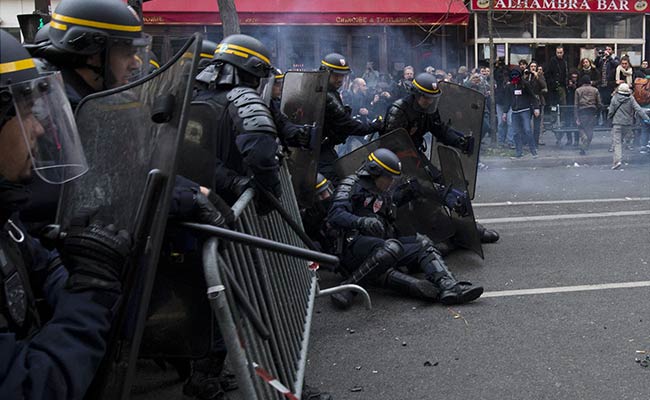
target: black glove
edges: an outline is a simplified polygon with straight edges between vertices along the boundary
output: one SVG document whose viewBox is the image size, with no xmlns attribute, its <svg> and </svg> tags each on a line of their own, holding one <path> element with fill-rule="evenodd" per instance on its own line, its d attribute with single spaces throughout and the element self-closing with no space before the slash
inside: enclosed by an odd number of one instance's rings
<svg viewBox="0 0 650 400">
<path fill-rule="evenodd" d="M 210 190 L 208 197 L 210 201 L 223 216 L 226 224 L 231 225 L 234 223 L 235 217 L 233 212 L 231 208 L 219 195 L 214 192 L 214 190 Z"/>
<path fill-rule="evenodd" d="M 382 132 L 384 128 L 384 123 L 382 118 L 380 117 L 376 119 L 370 124 L 371 133 L 372 132 Z"/>
<path fill-rule="evenodd" d="M 121 289 L 121 279 L 130 250 L 132 241 L 128 232 L 124 230 L 117 230 L 113 224 L 107 224 L 109 218 L 104 218 L 97 216 L 97 211 L 87 211 L 74 217 L 66 233 L 63 242 L 62 256 L 70 276 L 65 286 L 72 292 L 78 292 L 91 289 L 98 289 L 111 291 L 119 293 Z"/>
<path fill-rule="evenodd" d="M 445 203 L 449 208 L 453 210 L 461 216 L 465 216 L 468 214 L 469 206 L 469 197 L 467 192 L 462 192 L 456 189 L 450 188 L 452 189 L 445 189 L 444 194 L 444 199 Z"/>
<path fill-rule="evenodd" d="M 361 234 L 371 236 L 383 238 L 385 234 L 385 228 L 382 222 L 378 218 L 372 217 L 360 217 L 355 223 L 355 228 L 359 230 Z"/>
<path fill-rule="evenodd" d="M 193 212 L 196 220 L 201 223 L 221 227 L 226 227 L 226 219 L 222 213 L 218 211 L 214 204 L 204 195 L 198 190 L 194 195 L 194 205 Z"/>
<path fill-rule="evenodd" d="M 297 131 L 294 137 L 294 141 L 299 147 L 307 149 L 311 148 L 311 144 L 312 134 L 316 129 L 316 127 L 311 125 L 304 125 Z"/>
<path fill-rule="evenodd" d="M 235 176 L 233 179 L 231 184 L 229 188 L 232 193 L 237 197 L 239 197 L 248 189 L 252 187 L 252 183 L 250 178 L 246 176 Z"/>
</svg>

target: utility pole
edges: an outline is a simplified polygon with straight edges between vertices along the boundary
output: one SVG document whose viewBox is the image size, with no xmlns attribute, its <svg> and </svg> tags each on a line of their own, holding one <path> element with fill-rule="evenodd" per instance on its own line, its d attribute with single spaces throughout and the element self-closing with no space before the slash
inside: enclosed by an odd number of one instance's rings
<svg viewBox="0 0 650 400">
<path fill-rule="evenodd" d="M 490 108 L 490 136 L 492 145 L 497 143 L 497 118 L 500 117 L 496 115 L 495 82 L 495 72 L 494 68 L 495 64 L 495 52 L 493 28 L 494 0 L 489 0 L 489 7 L 487 15 L 488 23 L 489 54 L 489 61 L 490 75 L 489 80 L 491 99 L 489 106 Z"/>
<path fill-rule="evenodd" d="M 221 19 L 224 37 L 234 34 L 238 34 L 241 33 L 238 14 L 233 0 L 217 0 L 219 10 L 219 14 Z"/>
</svg>

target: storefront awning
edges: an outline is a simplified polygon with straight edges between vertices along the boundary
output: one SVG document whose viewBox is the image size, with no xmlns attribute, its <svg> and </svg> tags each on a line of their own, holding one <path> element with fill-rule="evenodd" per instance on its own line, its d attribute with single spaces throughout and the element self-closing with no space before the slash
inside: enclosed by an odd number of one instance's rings
<svg viewBox="0 0 650 400">
<path fill-rule="evenodd" d="M 241 25 L 350 25 L 357 26 L 437 24 L 442 25 L 466 25 L 469 19 L 469 13 L 462 0 L 337 0 L 235 0 Z M 150 25 L 217 25 L 221 24 L 216 0 L 153 0 L 144 3 L 144 23 Z"/>
</svg>

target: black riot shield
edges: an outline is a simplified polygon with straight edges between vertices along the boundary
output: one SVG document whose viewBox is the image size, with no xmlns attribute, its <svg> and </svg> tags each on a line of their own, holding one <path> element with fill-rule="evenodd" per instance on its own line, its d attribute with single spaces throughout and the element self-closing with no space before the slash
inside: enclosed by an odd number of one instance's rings
<svg viewBox="0 0 650 400">
<path fill-rule="evenodd" d="M 472 136 L 474 145 L 470 154 L 460 154 L 460 158 L 471 199 L 474 199 L 479 154 L 484 115 L 485 97 L 478 91 L 449 82 L 439 82 L 441 93 L 438 109 L 442 122 L 447 123 L 451 120 L 451 127 L 466 136 Z M 436 148 L 441 143 L 436 143 L 431 146 L 430 158 L 433 165 L 441 169 L 441 165 Z"/>
<path fill-rule="evenodd" d="M 317 171 L 320 151 L 321 137 L 325 108 L 327 85 L 329 75 L 327 71 L 305 72 L 290 71 L 285 74 L 282 91 L 281 110 L 294 124 L 313 125 L 311 141 L 309 148 L 289 148 L 288 164 L 294 189 L 299 206 L 306 208 L 310 207 L 314 198 Z"/>
<path fill-rule="evenodd" d="M 450 212 L 453 220 L 456 231 L 454 238 L 455 243 L 460 246 L 471 250 L 475 252 L 482 258 L 484 258 L 479 232 L 478 232 L 472 207 L 470 201 L 466 203 L 467 208 L 464 215 L 460 215 L 455 211 Z M 463 192 L 468 191 L 463 172 L 462 159 L 457 150 L 446 146 L 438 146 L 438 154 L 441 164 L 441 171 L 445 187 L 457 190 Z"/>
<path fill-rule="evenodd" d="M 423 194 L 412 201 L 398 208 L 396 225 L 401 236 L 414 235 L 418 233 L 426 235 L 435 242 L 443 241 L 454 235 L 455 230 L 448 212 L 441 204 L 437 193 L 434 188 L 432 179 L 424 168 L 427 161 L 422 159 L 422 155 L 417 151 L 410 137 L 405 129 L 397 129 L 365 145 L 338 159 L 335 165 L 336 172 L 341 178 L 353 174 L 363 163 L 371 152 L 379 148 L 386 148 L 394 152 L 400 159 L 402 166 L 402 181 L 416 178 L 423 190 Z"/>
<path fill-rule="evenodd" d="M 210 188 L 214 188 L 215 170 L 217 153 L 217 149 L 228 149 L 230 146 L 223 146 L 218 142 L 219 138 L 213 133 L 218 131 L 218 121 L 216 116 L 220 114 L 214 103 L 206 101 L 192 101 L 189 111 L 189 118 L 183 139 L 183 143 L 180 153 L 178 167 L 178 174 L 188 178 L 201 185 Z"/>
<path fill-rule="evenodd" d="M 86 207 L 106 207 L 115 218 L 116 225 L 128 229 L 134 237 L 134 247 L 129 268 L 123 283 L 123 300 L 114 321 L 105 358 L 86 397 L 94 399 L 122 399 L 128 397 L 135 373 L 136 364 L 166 224 L 176 170 L 177 153 L 187 121 L 187 113 L 202 40 L 197 33 L 187 42 L 176 56 L 154 73 L 126 86 L 86 97 L 80 104 L 76 112 L 76 120 L 90 170 L 86 175 L 65 185 L 62 190 L 57 220 L 64 228 L 75 213 Z"/>
</svg>

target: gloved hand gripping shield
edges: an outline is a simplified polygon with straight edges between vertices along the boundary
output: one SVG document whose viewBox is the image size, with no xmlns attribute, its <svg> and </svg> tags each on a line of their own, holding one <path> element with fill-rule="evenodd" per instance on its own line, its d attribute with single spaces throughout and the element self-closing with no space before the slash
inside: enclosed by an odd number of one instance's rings
<svg viewBox="0 0 650 400">
<path fill-rule="evenodd" d="M 8 122 L 19 124 L 33 163 L 33 169 L 44 181 L 54 184 L 66 183 L 82 175 L 87 171 L 88 167 L 71 108 L 65 94 L 63 83 L 60 73 L 56 72 L 42 75 L 35 79 L 11 85 L 0 92 L 0 104 L 3 120 L 15 111 L 16 118 Z M 33 63 L 32 59 L 25 59 L 25 63 Z"/>
</svg>

